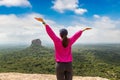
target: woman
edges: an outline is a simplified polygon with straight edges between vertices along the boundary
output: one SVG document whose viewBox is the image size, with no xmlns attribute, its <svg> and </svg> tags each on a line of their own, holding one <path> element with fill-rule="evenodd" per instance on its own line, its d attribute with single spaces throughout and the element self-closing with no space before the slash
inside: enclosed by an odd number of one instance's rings
<svg viewBox="0 0 120 80">
<path fill-rule="evenodd" d="M 84 31 L 92 29 L 90 28 L 86 28 L 82 30 L 80 30 L 71 37 L 69 38 L 67 37 L 68 33 L 66 29 L 61 29 L 60 32 L 60 37 L 62 38 L 57 37 L 56 35 L 50 27 L 50 26 L 46 24 L 44 20 L 41 18 L 35 18 L 36 20 L 41 22 L 43 23 L 48 34 L 53 41 L 54 42 L 55 52 L 56 69 L 56 74 L 57 80 L 72 80 L 72 53 L 71 48 L 74 42 L 80 37 L 83 32 Z"/>
</svg>

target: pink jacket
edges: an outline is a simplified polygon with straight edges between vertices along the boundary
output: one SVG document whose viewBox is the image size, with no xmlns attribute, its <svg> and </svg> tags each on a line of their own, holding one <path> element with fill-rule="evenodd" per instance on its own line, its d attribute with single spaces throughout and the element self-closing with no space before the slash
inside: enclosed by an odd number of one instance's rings
<svg viewBox="0 0 120 80">
<path fill-rule="evenodd" d="M 46 30 L 51 39 L 53 40 L 55 49 L 55 58 L 56 62 L 72 62 L 72 54 L 71 47 L 76 40 L 81 36 L 82 32 L 82 30 L 79 31 L 72 36 L 73 37 L 67 38 L 69 39 L 69 43 L 67 47 L 65 49 L 62 44 L 62 40 L 58 37 L 56 35 L 53 31 L 49 26 L 50 25 L 46 25 Z"/>
</svg>

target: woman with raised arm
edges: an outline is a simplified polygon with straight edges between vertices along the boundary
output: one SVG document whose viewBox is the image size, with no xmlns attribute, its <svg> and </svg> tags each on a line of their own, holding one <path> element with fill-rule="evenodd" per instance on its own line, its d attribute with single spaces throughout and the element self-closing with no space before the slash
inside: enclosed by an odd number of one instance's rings
<svg viewBox="0 0 120 80">
<path fill-rule="evenodd" d="M 35 18 L 36 20 L 42 22 L 44 24 L 46 31 L 52 40 L 53 40 L 55 49 L 55 53 L 56 69 L 56 74 L 57 80 L 72 80 L 72 53 L 71 48 L 73 44 L 81 35 L 84 31 L 92 29 L 90 28 L 86 28 L 82 30 L 80 30 L 73 35 L 73 36 L 69 38 L 67 37 L 68 33 L 69 32 L 65 29 L 61 29 L 60 32 L 60 37 L 62 38 L 60 38 L 57 36 L 56 35 L 49 25 L 45 23 L 45 21 L 41 18 Z"/>
</svg>

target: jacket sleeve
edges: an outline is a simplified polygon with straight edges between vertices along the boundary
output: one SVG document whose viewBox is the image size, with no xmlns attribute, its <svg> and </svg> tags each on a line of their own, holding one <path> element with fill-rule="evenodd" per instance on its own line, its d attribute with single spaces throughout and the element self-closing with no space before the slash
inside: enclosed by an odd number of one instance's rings
<svg viewBox="0 0 120 80">
<path fill-rule="evenodd" d="M 46 25 L 46 31 L 47 33 L 53 41 L 54 42 L 55 42 L 59 39 L 50 27 L 49 25 Z"/>
<path fill-rule="evenodd" d="M 71 38 L 70 36 L 70 44 L 71 46 L 74 42 L 75 43 L 76 40 L 81 36 L 83 31 L 81 30 L 79 30 L 79 31 L 75 33 Z"/>
</svg>

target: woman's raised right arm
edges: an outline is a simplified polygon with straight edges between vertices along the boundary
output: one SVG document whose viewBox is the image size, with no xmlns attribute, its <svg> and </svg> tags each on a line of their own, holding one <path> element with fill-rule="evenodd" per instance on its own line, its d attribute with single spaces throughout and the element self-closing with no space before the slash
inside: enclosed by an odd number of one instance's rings
<svg viewBox="0 0 120 80">
<path fill-rule="evenodd" d="M 54 32 L 50 27 L 50 26 L 46 24 L 44 20 L 41 18 L 35 18 L 36 20 L 42 22 L 45 27 L 47 32 L 50 37 L 54 42 L 59 39 Z"/>
</svg>

